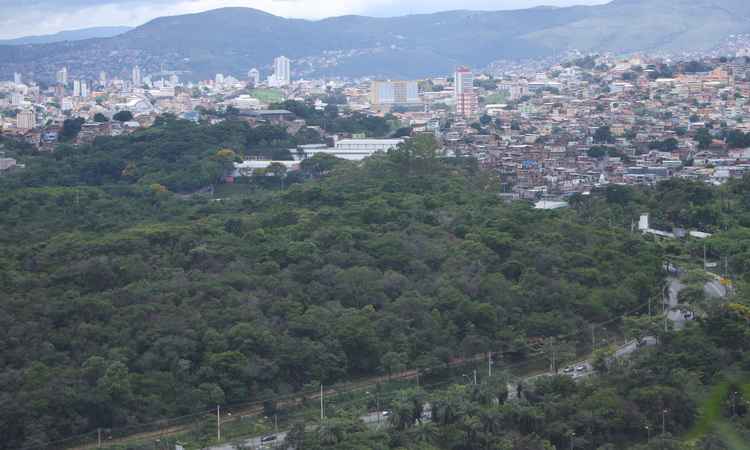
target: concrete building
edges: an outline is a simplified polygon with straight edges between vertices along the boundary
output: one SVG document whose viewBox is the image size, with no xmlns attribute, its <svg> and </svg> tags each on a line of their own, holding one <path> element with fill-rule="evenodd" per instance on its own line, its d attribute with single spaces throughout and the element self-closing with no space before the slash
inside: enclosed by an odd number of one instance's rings
<svg viewBox="0 0 750 450">
<path fill-rule="evenodd" d="M 77 80 L 73 80 L 73 96 L 76 97 L 81 97 L 81 81 L 76 79 Z"/>
<path fill-rule="evenodd" d="M 421 103 L 419 96 L 418 81 L 373 81 L 371 86 L 370 99 L 371 104 L 381 106 L 404 105 L 413 105 Z"/>
<path fill-rule="evenodd" d="M 275 87 L 281 87 L 288 86 L 291 82 L 291 69 L 290 60 L 284 56 L 280 56 L 274 59 L 274 74 L 269 79 L 269 85 Z"/>
<path fill-rule="evenodd" d="M 254 87 L 258 86 L 260 83 L 260 73 L 258 69 L 254 68 L 248 72 L 248 78 L 250 82 L 253 86 Z"/>
<path fill-rule="evenodd" d="M 19 130 L 26 131 L 34 129 L 36 125 L 36 116 L 33 110 L 21 110 L 17 115 L 17 129 Z"/>
<path fill-rule="evenodd" d="M 132 72 L 132 82 L 135 87 L 139 87 L 143 84 L 143 80 L 140 67 L 137 65 L 133 67 Z"/>
<path fill-rule="evenodd" d="M 57 82 L 63 85 L 67 85 L 68 83 L 68 72 L 66 67 L 64 67 L 58 71 L 56 75 L 56 78 Z"/>
<path fill-rule="evenodd" d="M 454 97 L 456 114 L 465 118 L 472 118 L 477 116 L 478 112 L 478 97 L 474 85 L 474 75 L 471 70 L 465 67 L 460 67 L 455 71 L 454 84 Z"/>
<path fill-rule="evenodd" d="M 20 73 L 16 72 L 14 72 L 14 83 L 15 85 L 19 85 L 22 84 L 22 76 Z"/>
<path fill-rule="evenodd" d="M 317 154 L 327 154 L 339 158 L 354 161 L 360 161 L 371 156 L 377 152 L 385 152 L 396 147 L 405 141 L 403 139 L 343 139 L 336 142 L 333 148 L 326 147 L 321 145 L 302 146 L 299 150 L 303 152 L 306 158 L 312 157 Z"/>
</svg>

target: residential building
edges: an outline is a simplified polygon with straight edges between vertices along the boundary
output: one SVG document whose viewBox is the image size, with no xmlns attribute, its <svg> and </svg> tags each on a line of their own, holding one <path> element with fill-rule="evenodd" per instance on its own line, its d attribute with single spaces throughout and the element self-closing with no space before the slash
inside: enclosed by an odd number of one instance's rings
<svg viewBox="0 0 750 450">
<path fill-rule="evenodd" d="M 34 129 L 36 125 L 36 118 L 35 114 L 33 110 L 26 109 L 21 111 L 17 114 L 17 129 L 22 131 L 26 131 Z"/>
<path fill-rule="evenodd" d="M 370 100 L 373 105 L 412 105 L 421 103 L 419 96 L 418 81 L 373 81 L 370 94 Z"/>
<path fill-rule="evenodd" d="M 291 82 L 291 67 L 290 60 L 284 56 L 280 56 L 274 59 L 274 73 L 269 80 L 269 85 L 276 87 L 281 87 L 288 86 Z"/>
<path fill-rule="evenodd" d="M 139 87 L 143 84 L 143 80 L 140 67 L 137 65 L 133 67 L 132 72 L 132 82 L 135 87 Z"/>
<path fill-rule="evenodd" d="M 56 75 L 57 82 L 63 85 L 67 85 L 68 83 L 68 72 L 66 67 L 64 67 L 58 71 Z"/>
<path fill-rule="evenodd" d="M 248 72 L 248 78 L 250 82 L 253 86 L 254 87 L 258 86 L 260 83 L 260 73 L 258 69 L 254 68 Z"/>
<path fill-rule="evenodd" d="M 22 83 L 22 76 L 20 73 L 16 72 L 14 72 L 14 84 L 17 85 L 23 84 Z"/>
<path fill-rule="evenodd" d="M 465 67 L 460 67 L 455 71 L 454 82 L 454 97 L 456 114 L 465 118 L 472 118 L 477 116 L 478 112 L 478 97 L 474 85 L 474 75 L 471 70 Z"/>
</svg>

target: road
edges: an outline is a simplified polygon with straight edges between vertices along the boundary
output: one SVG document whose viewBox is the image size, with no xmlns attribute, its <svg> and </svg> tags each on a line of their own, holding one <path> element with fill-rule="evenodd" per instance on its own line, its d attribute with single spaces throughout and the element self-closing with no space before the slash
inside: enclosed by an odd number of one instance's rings
<svg viewBox="0 0 750 450">
<path fill-rule="evenodd" d="M 687 287 L 678 277 L 669 277 L 664 302 L 667 307 L 667 319 L 673 322 L 675 330 L 680 330 L 684 328 L 687 321 L 692 320 L 692 316 L 686 316 L 685 311 L 680 308 L 679 299 L 679 293 Z M 280 448 L 284 448 L 284 442 L 288 433 L 282 432 L 261 437 L 252 438 L 236 443 L 209 447 L 205 450 L 236 450 L 238 445 L 254 450 Z M 576 382 L 592 376 L 595 374 L 591 360 L 584 360 L 561 369 L 560 374 L 571 376 Z M 634 340 L 626 343 L 615 350 L 614 358 L 624 358 L 638 351 L 641 346 L 654 346 L 657 342 L 655 337 L 645 337 L 640 344 Z M 713 279 L 704 285 L 704 291 L 710 298 L 725 298 L 728 294 L 726 287 L 721 284 L 720 279 L 712 275 Z M 360 418 L 364 423 L 371 426 L 386 425 L 388 420 L 387 413 L 378 411 L 369 413 Z M 517 383 L 508 383 L 509 394 L 508 401 L 513 401 L 517 399 Z M 554 375 L 550 372 L 523 378 L 521 383 L 527 384 L 539 378 Z M 429 419 L 429 407 L 424 418 Z M 267 442 L 263 442 L 263 438 L 267 439 Z"/>
</svg>

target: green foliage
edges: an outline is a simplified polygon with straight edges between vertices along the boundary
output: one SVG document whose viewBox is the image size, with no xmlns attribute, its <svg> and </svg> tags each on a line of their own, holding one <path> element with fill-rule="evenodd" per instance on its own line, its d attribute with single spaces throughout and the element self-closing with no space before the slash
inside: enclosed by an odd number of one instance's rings
<svg viewBox="0 0 750 450">
<path fill-rule="evenodd" d="M 113 117 L 113 120 L 121 122 L 125 122 L 132 121 L 134 117 L 132 113 L 129 111 L 125 110 L 117 112 Z"/>
<path fill-rule="evenodd" d="M 256 154 L 287 146 L 292 139 L 283 129 L 232 122 L 206 127 L 164 117 L 155 127 L 126 136 L 97 140 L 92 146 L 62 147 L 52 156 L 32 154 L 24 176 L 3 177 L 4 196 L 0 200 L 0 286 L 1 423 L 0 440 L 5 449 L 46 442 L 101 427 L 122 427 L 190 413 L 221 403 L 251 402 L 269 393 L 294 392 L 313 382 L 329 384 L 353 378 L 441 366 L 452 359 L 494 350 L 506 361 L 521 361 L 534 352 L 530 342 L 561 335 L 573 336 L 563 354 L 588 341 L 588 324 L 616 318 L 658 295 L 663 275 L 658 248 L 624 230 L 602 226 L 577 209 L 541 213 L 524 204 L 505 205 L 496 196 L 497 181 L 468 160 L 445 161 L 437 157 L 437 143 L 429 136 L 418 136 L 390 152 L 356 164 L 319 157 L 302 166 L 312 180 L 277 191 L 258 190 L 248 197 L 221 201 L 170 194 L 199 188 L 216 181 L 236 155 Z M 435 400 L 436 418 L 452 430 L 443 441 L 463 445 L 492 437 L 476 406 L 503 403 L 506 388 L 494 384 L 481 389 L 453 392 Z M 369 448 L 367 438 L 390 445 L 389 439 L 350 420 L 333 424 L 320 438 L 339 448 Z M 541 414 L 532 407 L 504 418 L 523 432 L 502 437 L 504 445 L 547 445 L 533 418 Z M 404 397 L 399 423 L 404 433 L 429 446 L 431 429 L 420 426 L 415 393 Z M 663 364 L 703 366 L 718 353 L 712 345 L 689 343 L 700 355 L 680 355 Z M 712 202 L 715 196 L 696 187 L 684 194 L 675 186 L 659 194 L 678 202 Z M 636 194 L 611 204 L 592 195 L 604 210 L 629 207 Z M 727 340 L 736 339 L 737 327 L 724 327 Z M 489 422 L 488 429 L 499 430 L 504 422 Z"/>
<path fill-rule="evenodd" d="M 85 120 L 81 118 L 76 118 L 72 119 L 66 119 L 63 123 L 63 127 L 60 133 L 59 138 L 61 142 L 70 142 L 75 140 L 80 132 L 83 124 L 85 123 Z"/>
</svg>

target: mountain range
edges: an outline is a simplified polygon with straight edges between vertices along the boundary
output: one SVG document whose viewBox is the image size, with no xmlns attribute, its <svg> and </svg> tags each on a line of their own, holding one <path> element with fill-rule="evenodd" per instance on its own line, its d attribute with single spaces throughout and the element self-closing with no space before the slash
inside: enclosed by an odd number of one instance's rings
<svg viewBox="0 0 750 450">
<path fill-rule="evenodd" d="M 0 40 L 0 45 L 17 45 L 44 44 L 69 41 L 77 41 L 95 38 L 106 38 L 119 35 L 131 30 L 134 27 L 116 26 L 111 27 L 97 27 L 65 31 L 46 35 L 28 36 L 12 39 Z"/>
<path fill-rule="evenodd" d="M 546 7 L 507 11 L 453 11 L 386 18 L 344 16 L 315 21 L 283 18 L 250 8 L 225 8 L 195 14 L 158 18 L 118 36 L 70 42 L 22 46 L 0 46 L 0 77 L 15 70 L 50 77 L 59 66 L 67 65 L 72 73 L 95 76 L 101 70 L 124 74 L 136 63 L 151 72 L 163 67 L 184 72 L 187 79 L 211 78 L 217 72 L 242 76 L 253 66 L 268 72 L 273 58 L 283 54 L 293 59 L 293 71 L 304 76 L 317 75 L 415 77 L 449 73 L 459 64 L 482 67 L 501 59 L 539 58 L 574 49 L 585 52 L 696 51 L 712 49 L 733 34 L 750 32 L 750 3 L 746 0 L 615 0 L 605 5 L 552 8 Z"/>
</svg>

